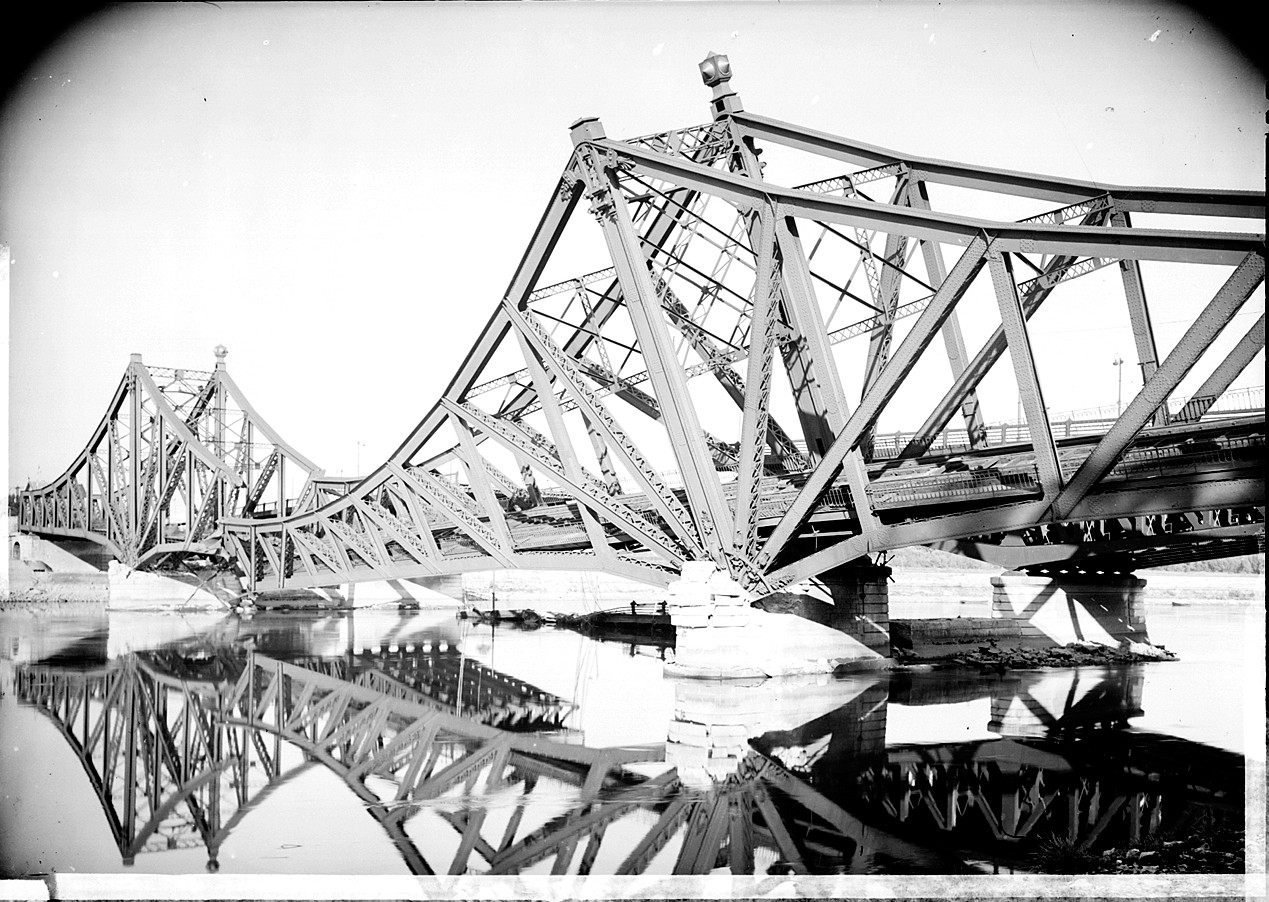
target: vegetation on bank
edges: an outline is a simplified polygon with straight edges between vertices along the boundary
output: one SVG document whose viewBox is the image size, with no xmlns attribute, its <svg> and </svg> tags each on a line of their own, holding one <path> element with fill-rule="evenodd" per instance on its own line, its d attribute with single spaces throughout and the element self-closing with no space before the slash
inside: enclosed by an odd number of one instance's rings
<svg viewBox="0 0 1269 902">
<path fill-rule="evenodd" d="M 1243 825 L 1234 818 L 1223 817 L 1211 811 L 1199 813 L 1187 829 L 1146 837 L 1132 847 L 1115 847 L 1099 852 L 1080 849 L 1068 840 L 1056 839 L 1043 841 L 1032 856 L 1033 865 L 1040 873 L 1061 874 L 1118 874 L 1167 873 L 1236 874 L 1245 872 L 1245 834 Z"/>
</svg>

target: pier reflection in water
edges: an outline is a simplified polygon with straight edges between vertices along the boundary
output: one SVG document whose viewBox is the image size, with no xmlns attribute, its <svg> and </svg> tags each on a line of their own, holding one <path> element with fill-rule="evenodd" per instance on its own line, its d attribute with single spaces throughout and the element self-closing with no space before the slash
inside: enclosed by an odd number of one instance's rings
<svg viewBox="0 0 1269 902">
<path fill-rule="evenodd" d="M 247 818 L 270 821 L 270 797 L 316 768 L 339 779 L 408 872 L 419 874 L 959 873 L 977 869 L 1024 869 L 1040 843 L 1058 841 L 1093 852 L 1175 834 L 1199 817 L 1243 823 L 1243 757 L 1198 743 L 1126 729 L 1143 710 L 1144 667 L 1027 672 L 991 677 L 937 671 L 755 682 L 674 681 L 671 714 L 636 744 L 592 746 L 579 726 L 586 704 L 622 707 L 619 698 L 582 704 L 492 665 L 490 647 L 538 647 L 544 655 L 574 647 L 560 635 L 466 634 L 451 615 L 361 612 L 322 619 L 286 615 L 214 618 L 181 631 L 108 621 L 29 643 L 4 662 L 12 698 L 40 713 L 78 760 L 83 772 L 57 775 L 90 783 L 124 867 L 173 850 L 202 848 L 211 871 L 222 866 L 222 849 Z M 892 741 L 898 724 L 921 720 L 930 734 L 918 743 Z M 365 865 L 351 854 L 337 869 L 354 873 Z M 331 823 L 332 845 L 355 824 Z M 294 825 L 273 825 L 283 845 Z M 568 638 L 590 652 L 590 639 Z"/>
</svg>

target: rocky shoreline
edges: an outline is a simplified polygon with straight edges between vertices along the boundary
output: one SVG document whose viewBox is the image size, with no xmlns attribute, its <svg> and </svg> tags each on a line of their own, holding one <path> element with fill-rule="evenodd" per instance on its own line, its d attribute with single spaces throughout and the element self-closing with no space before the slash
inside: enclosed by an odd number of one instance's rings
<svg viewBox="0 0 1269 902">
<path fill-rule="evenodd" d="M 1150 837 L 1133 847 L 1118 846 L 1096 852 L 1079 849 L 1066 842 L 1050 842 L 1042 845 L 1032 856 L 1032 864 L 1039 872 L 1054 874 L 1099 874 L 1118 875 L 1151 874 L 1237 874 L 1245 873 L 1245 833 L 1237 826 L 1202 824 L 1197 828 L 1175 838 Z"/>
<path fill-rule="evenodd" d="M 892 649 L 893 665 L 898 668 L 928 667 L 932 669 L 969 668 L 1000 672 L 1007 670 L 1048 667 L 1065 668 L 1084 666 L 1111 666 L 1159 661 L 1175 661 L 1179 656 L 1165 648 L 1144 643 L 1121 643 L 1118 647 L 1089 642 L 1077 642 L 1049 648 L 1007 647 L 999 646 L 993 642 L 969 651 L 960 651 L 939 655 L 921 654 L 899 648 Z"/>
</svg>

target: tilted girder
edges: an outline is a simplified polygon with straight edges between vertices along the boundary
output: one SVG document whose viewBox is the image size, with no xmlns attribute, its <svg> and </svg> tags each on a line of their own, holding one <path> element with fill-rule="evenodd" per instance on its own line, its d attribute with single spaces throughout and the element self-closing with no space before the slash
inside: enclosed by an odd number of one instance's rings
<svg viewBox="0 0 1269 902">
<path fill-rule="evenodd" d="M 162 562 L 168 555 L 224 556 L 219 523 L 226 515 L 255 516 L 283 514 L 293 508 L 298 484 L 307 495 L 309 480 L 323 472 L 284 441 L 252 407 L 224 367 L 225 349 L 219 347 L 214 371 L 148 367 L 134 354 L 99 424 L 83 451 L 61 476 L 44 487 L 21 492 L 19 529 L 53 537 L 85 539 L 103 546 L 122 563 L 138 568 Z"/>
<path fill-rule="evenodd" d="M 664 583 L 688 557 L 707 557 L 753 590 L 771 589 L 856 558 L 909 543 L 981 550 L 984 540 L 1048 545 L 1046 525 L 1126 522 L 1113 548 L 1088 526 L 1084 558 L 1150 543 L 1153 518 L 1179 516 L 1198 523 L 1190 544 L 1230 550 L 1229 529 L 1263 536 L 1263 431 L 1250 426 L 1232 440 L 1239 453 L 1209 464 L 1217 473 L 1190 485 L 1184 465 L 1161 482 L 1125 478 L 1119 463 L 1140 447 L 1202 439 L 1204 401 L 1170 408 L 1179 384 L 1263 283 L 1264 234 L 1136 227 L 1127 214 L 1158 213 L 1261 219 L 1264 193 L 1103 185 L 908 156 L 745 113 L 731 88 L 725 58 L 712 57 L 701 67 L 714 90 L 713 123 L 625 141 L 609 140 L 596 119 L 581 119 L 573 127 L 574 152 L 503 300 L 441 398 L 384 466 L 331 502 L 273 524 L 230 521 L 225 528 L 262 590 L 368 578 L 507 567 L 599 569 Z M 1095 444 L 1060 442 L 1048 422 L 1028 321 L 1042 302 L 1052 310 L 1076 282 L 1117 262 L 1146 386 Z M 1008 349 L 1026 425 L 1007 438 L 1021 476 L 973 491 L 944 461 L 956 411 L 965 418 L 963 451 L 988 454 L 1006 441 L 1005 431 L 988 428 L 976 389 Z M 1195 327 L 1168 356 L 1157 351 L 1139 261 L 1215 269 L 1229 278 L 1207 310 L 1192 304 Z M 877 433 L 878 421 L 919 362 L 938 355 L 936 335 L 948 360 L 950 387 L 904 451 L 929 485 L 894 501 L 896 441 Z M 610 255 L 589 273 L 539 286 L 584 201 Z M 935 210 L 930 191 L 944 185 L 1034 200 L 1036 211 L 1018 222 Z M 856 170 L 793 189 L 769 182 L 757 154 L 767 142 Z M 969 294 L 985 292 L 1002 325 L 975 356 L 961 325 Z M 1223 393 L 1264 344 L 1260 325 L 1204 383 L 1207 394 Z M 863 373 L 846 370 L 839 347 L 868 335 L 871 349 Z M 698 376 L 710 374 L 714 391 L 706 403 Z M 729 435 L 713 426 L 731 404 Z M 1036 550 L 1026 566 L 1053 563 Z"/>
<path fill-rule="evenodd" d="M 1262 320 L 1227 354 L 1218 343 L 1264 286 L 1264 192 L 1112 186 L 910 156 L 746 113 L 732 89 L 725 57 L 711 57 L 701 67 L 712 90 L 712 123 L 624 141 L 609 139 L 596 118 L 573 124 L 574 150 L 504 297 L 441 396 L 385 464 L 361 480 L 314 484 L 289 516 L 270 521 L 220 514 L 227 545 L 257 591 L 512 567 L 603 570 L 663 584 L 690 558 L 708 558 L 753 591 L 768 591 L 873 553 L 915 543 L 980 548 L 989 535 L 1006 544 L 1050 525 L 1174 515 L 1231 520 L 1263 539 L 1263 428 L 1238 434 L 1239 452 L 1191 485 L 1184 471 L 1163 470 L 1167 483 L 1122 479 L 1121 461 L 1161 440 L 1178 450 L 1219 415 L 1214 405 L 1264 347 Z M 1035 343 L 1055 338 L 1035 323 L 1041 304 L 1049 322 L 1090 291 L 1130 325 L 1144 385 L 1083 449 L 1076 469 L 1048 413 Z M 1192 324 L 1173 349 L 1158 346 L 1147 288 L 1155 264 L 1170 266 L 1168 282 L 1224 283 L 1212 298 L 1188 296 L 1167 310 Z M 966 453 L 989 453 L 1007 444 L 1031 482 L 1001 490 L 967 492 L 947 453 L 958 440 Z M 774 147 L 832 175 L 798 187 L 778 185 L 758 154 Z M 983 399 L 988 375 L 1012 383 L 1024 419 L 1010 434 Z M 881 484 L 909 465 L 922 470 L 933 489 L 906 501 L 880 501 Z M 572 235 L 589 226 L 608 254 L 582 275 L 553 270 L 577 258 Z M 1196 554 L 1237 553 L 1210 525 L 1191 531 Z M 944 188 L 974 195 L 974 216 L 939 209 Z M 1243 231 L 1194 230 L 1195 216 L 1239 220 Z M 1210 372 L 1192 403 L 1178 403 L 1186 376 Z M 1151 216 L 1187 216 L 1184 229 L 1135 224 Z M 1124 560 L 1123 551 L 1089 538 L 1088 553 Z M 912 417 L 902 444 L 882 418 Z M 982 321 L 994 329 L 977 349 L 967 326 Z M 1003 197 L 1015 219 L 981 214 Z M 244 482 L 236 496 L 251 501 L 257 488 Z"/>
<path fill-rule="evenodd" d="M 921 682 L 860 684 L 860 694 L 837 710 L 739 740 L 718 739 L 711 760 L 728 768 L 707 786 L 693 785 L 668 752 L 705 748 L 676 739 L 672 720 L 667 746 L 589 747 L 546 732 L 498 729 L 479 716 L 490 700 L 484 693 L 459 715 L 450 685 L 443 701 L 420 690 L 401 651 L 281 660 L 250 650 L 207 652 L 200 641 L 122 656 L 95 669 L 44 663 L 18 665 L 12 685 L 17 700 L 45 717 L 78 760 L 124 862 L 136 865 L 139 856 L 204 848 L 210 870 L 245 817 L 267 808 L 270 795 L 313 767 L 340 781 L 414 874 L 515 874 L 554 858 L 552 873 L 589 873 L 601 850 L 615 874 L 643 874 L 662 849 L 675 874 L 710 874 L 724 855 L 734 874 L 752 873 L 756 851 L 779 856 L 795 874 L 869 865 L 873 856 L 928 862 L 941 856 L 927 839 L 931 826 L 964 850 L 1007 852 L 1040 840 L 1062 838 L 1087 850 L 1169 834 L 1192 813 L 1241 819 L 1242 756 L 1170 737 L 1102 727 L 1141 715 L 1141 674 L 1087 679 L 1059 693 L 1036 693 L 1037 681 L 950 688 L 958 700 L 991 699 L 991 741 L 885 746 L 886 701 L 912 706 L 949 701 L 946 680 L 933 692 Z M 481 668 L 512 691 L 539 691 L 508 675 Z M 485 815 L 500 806 L 510 809 L 494 830 Z M 457 791 L 468 801 L 456 809 L 440 803 Z"/>
</svg>

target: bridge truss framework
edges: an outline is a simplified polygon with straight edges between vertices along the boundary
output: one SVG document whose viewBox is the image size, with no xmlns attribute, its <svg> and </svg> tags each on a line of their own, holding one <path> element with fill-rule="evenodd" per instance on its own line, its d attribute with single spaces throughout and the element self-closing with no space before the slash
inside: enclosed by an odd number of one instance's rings
<svg viewBox="0 0 1269 902">
<path fill-rule="evenodd" d="M 1090 566 L 1123 570 L 1176 559 L 1223 556 L 1264 548 L 1263 413 L 1216 422 L 1214 405 L 1264 347 L 1264 314 L 1220 360 L 1208 353 L 1253 297 L 1264 298 L 1264 192 L 1110 186 L 914 157 L 747 113 L 732 90 L 726 57 L 710 56 L 700 68 L 714 95 L 709 124 L 623 141 L 610 140 L 595 118 L 573 124 L 574 150 L 507 291 L 441 398 L 384 464 L 359 482 L 328 483 L 279 518 L 258 519 L 249 505 L 216 502 L 222 552 L 239 561 L 251 592 L 502 568 L 601 570 L 655 583 L 669 581 L 687 561 L 709 559 L 748 589 L 763 593 L 899 546 L 929 543 L 1021 567 Z M 1131 326 L 1143 387 L 1098 435 L 1060 439 L 1049 419 L 1034 349 L 1034 314 L 1088 282 L 1118 295 Z M 130 467 L 136 486 L 171 482 L 172 463 L 152 474 L 143 449 L 124 456 L 109 415 L 85 457 L 51 488 L 23 498 L 24 527 L 78 530 L 74 484 L 109 464 L 102 486 Z M 1166 355 L 1156 340 L 1142 263 L 1193 272 L 1218 287 L 1205 304 L 1188 304 L 1191 325 Z M 978 390 L 1007 356 L 1026 428 L 1005 443 L 987 428 Z M 578 227 L 584 200 L 607 250 L 606 266 L 573 278 L 542 284 Z M 900 444 L 877 434 L 878 421 L 897 395 L 941 371 L 947 384 L 926 402 L 923 422 Z M 100 524 L 122 558 L 139 565 L 158 554 L 136 541 L 152 505 L 107 505 Z M 764 146 L 848 172 L 789 189 L 764 178 Z M 935 212 L 931 193 L 956 192 L 1034 210 L 1020 221 Z M 1244 233 L 1147 228 L 1133 222 L 1155 215 L 1240 220 Z M 985 310 L 1000 323 L 972 354 L 965 320 Z M 1191 399 L 1177 398 L 1178 386 L 1200 363 L 1208 375 Z M 236 485 L 222 459 L 203 464 L 223 477 L 218 499 Z M 273 453 L 303 461 L 277 441 Z"/>
</svg>

